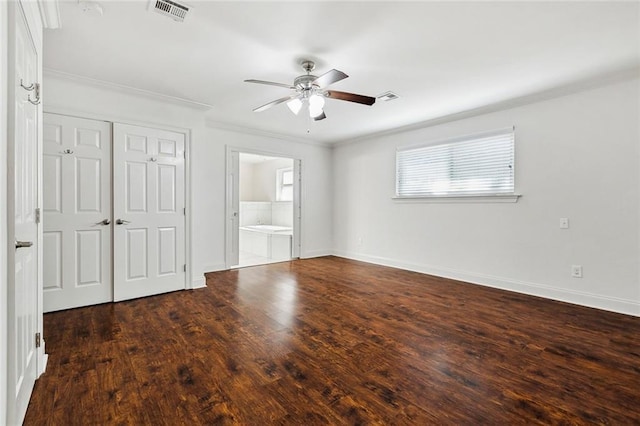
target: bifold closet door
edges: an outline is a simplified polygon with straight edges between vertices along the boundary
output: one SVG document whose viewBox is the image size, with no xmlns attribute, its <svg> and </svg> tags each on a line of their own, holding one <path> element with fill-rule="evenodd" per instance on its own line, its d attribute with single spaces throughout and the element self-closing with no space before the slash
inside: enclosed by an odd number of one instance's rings
<svg viewBox="0 0 640 426">
<path fill-rule="evenodd" d="M 184 134 L 155 129 L 114 123 L 113 176 L 114 212 L 114 300 L 118 301 L 178 290 L 185 288 L 185 177 L 184 162 L 185 139 Z"/>
<path fill-rule="evenodd" d="M 43 140 L 43 261 L 44 311 L 48 312 L 108 302 L 113 300 L 111 249 L 111 124 L 107 122 L 46 113 L 44 117 Z"/>
</svg>

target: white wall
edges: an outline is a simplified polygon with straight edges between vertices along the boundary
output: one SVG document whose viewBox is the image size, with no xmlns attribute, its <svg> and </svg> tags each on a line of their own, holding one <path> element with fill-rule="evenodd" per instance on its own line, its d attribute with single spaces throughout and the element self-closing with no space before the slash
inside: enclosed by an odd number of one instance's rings
<svg viewBox="0 0 640 426">
<path fill-rule="evenodd" d="M 202 109 L 188 107 L 164 100 L 129 93 L 119 90 L 46 74 L 44 83 L 46 92 L 44 110 L 90 118 L 179 130 L 188 129 L 191 133 L 191 151 L 189 155 L 191 170 L 191 209 L 192 233 L 190 270 L 194 287 L 204 284 L 203 272 L 224 269 L 225 259 L 225 202 L 225 150 L 227 145 L 303 159 L 303 184 L 302 257 L 310 257 L 330 253 L 332 248 L 331 231 L 332 224 L 330 179 L 331 173 L 331 150 L 324 146 L 305 144 L 263 136 L 250 135 L 228 130 L 220 130 L 207 127 Z"/>
<path fill-rule="evenodd" d="M 340 145 L 334 149 L 334 252 L 342 256 L 414 270 L 640 316 L 639 251 L 639 169 L 639 80 L 633 79 L 515 108 L 415 130 Z M 516 203 L 422 203 L 394 201 L 395 147 L 507 127 L 516 126 L 516 189 L 523 197 Z M 571 278 L 569 271 L 573 263 L 584 267 L 584 279 Z M 560 217 L 570 218 L 570 229 L 559 230 Z"/>
</svg>

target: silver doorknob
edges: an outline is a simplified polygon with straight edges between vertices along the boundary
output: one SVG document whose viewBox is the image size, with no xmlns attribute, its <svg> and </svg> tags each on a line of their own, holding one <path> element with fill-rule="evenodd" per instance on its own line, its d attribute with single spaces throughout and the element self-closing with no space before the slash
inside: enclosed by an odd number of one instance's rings
<svg viewBox="0 0 640 426">
<path fill-rule="evenodd" d="M 111 221 L 109 219 L 105 219 L 101 221 L 97 223 L 95 224 L 97 225 L 110 225 Z"/>
<path fill-rule="evenodd" d="M 23 248 L 28 248 L 33 246 L 33 242 L 29 241 L 17 241 L 17 239 L 15 243 L 15 247 L 16 249 Z"/>
<path fill-rule="evenodd" d="M 120 225 L 132 223 L 129 221 L 121 219 L 117 219 L 116 222 L 117 225 Z"/>
</svg>

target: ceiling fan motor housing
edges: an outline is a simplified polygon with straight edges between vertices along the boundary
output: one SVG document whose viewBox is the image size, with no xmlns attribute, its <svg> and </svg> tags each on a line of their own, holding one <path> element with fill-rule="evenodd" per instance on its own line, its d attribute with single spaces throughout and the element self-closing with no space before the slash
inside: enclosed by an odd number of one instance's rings
<svg viewBox="0 0 640 426">
<path fill-rule="evenodd" d="M 294 81 L 294 85 L 298 91 L 305 92 L 310 91 L 314 89 L 319 89 L 319 85 L 314 85 L 313 83 L 317 78 L 316 76 L 309 74 L 305 75 L 298 76 Z"/>
</svg>

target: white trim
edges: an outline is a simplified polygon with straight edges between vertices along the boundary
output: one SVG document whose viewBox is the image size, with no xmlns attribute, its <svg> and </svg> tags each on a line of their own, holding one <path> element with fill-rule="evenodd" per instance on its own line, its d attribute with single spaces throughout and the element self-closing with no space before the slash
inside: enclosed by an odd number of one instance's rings
<svg viewBox="0 0 640 426">
<path fill-rule="evenodd" d="M 202 288 L 206 288 L 206 278 L 204 275 L 202 276 L 192 280 L 191 283 L 190 289 L 193 290 Z"/>
<path fill-rule="evenodd" d="M 8 138 L 7 118 L 8 100 L 8 83 L 7 79 L 8 69 L 8 3 L 0 0 L 0 112 L 0 169 L 0 205 L 4 206 L 0 208 L 0 424 L 6 424 L 8 408 L 7 399 L 7 392 L 8 380 L 7 376 L 8 346 L 8 299 L 8 262 L 7 251 L 9 246 L 7 232 L 7 205 L 8 201 L 7 186 L 7 174 L 8 160 L 7 156 Z"/>
<path fill-rule="evenodd" d="M 142 96 L 156 100 L 203 110 L 208 110 L 214 107 L 212 105 L 202 102 L 192 100 L 163 94 L 107 81 L 100 80 L 48 68 L 44 68 L 44 75 L 48 77 L 58 78 L 86 84 L 94 87 L 105 88 L 118 92 Z"/>
<path fill-rule="evenodd" d="M 607 72 L 569 83 L 555 86 L 547 89 L 482 106 L 428 119 L 423 121 L 346 139 L 336 139 L 327 142 L 332 146 L 336 147 L 358 143 L 368 142 L 374 139 L 432 127 L 469 118 L 537 103 L 611 84 L 637 78 L 640 68 L 637 64 L 630 67 Z"/>
<path fill-rule="evenodd" d="M 460 195 L 450 196 L 435 196 L 413 197 L 391 197 L 395 202 L 404 203 L 516 203 L 521 196 L 522 195 L 516 194 L 508 195 L 500 194 L 494 195 L 472 195 L 464 196 Z"/>
<path fill-rule="evenodd" d="M 113 123 L 119 123 L 143 127 L 147 127 L 181 133 L 192 132 L 191 128 L 172 126 L 165 123 L 161 123 L 137 120 L 133 120 L 126 116 L 122 116 L 100 113 L 95 113 L 83 110 L 56 105 L 54 105 L 47 103 L 44 108 L 44 113 L 48 113 L 68 116 L 73 117 Z"/>
<path fill-rule="evenodd" d="M 152 128 L 180 133 L 185 136 L 185 206 L 186 210 L 185 221 L 185 261 L 187 270 L 185 276 L 184 289 L 191 289 L 192 281 L 198 278 L 193 278 L 194 272 L 194 267 L 192 258 L 193 248 L 192 227 L 192 196 L 191 161 L 192 129 L 142 121 L 132 120 L 125 118 L 102 114 L 97 114 L 56 106 L 48 105 L 44 113 L 56 114 L 85 119 L 89 119 L 107 122 L 112 125 L 117 123 L 121 124 Z"/>
<path fill-rule="evenodd" d="M 228 131 L 255 136 L 267 137 L 284 141 L 310 145 L 316 146 L 329 147 L 333 146 L 331 143 L 301 138 L 283 134 L 235 124 L 221 122 L 210 119 L 205 119 L 205 126 L 209 128 Z"/>
<path fill-rule="evenodd" d="M 204 270 L 204 274 L 208 273 L 213 272 L 223 271 L 228 269 L 224 263 L 220 263 L 216 264 L 213 264 L 205 265 Z"/>
<path fill-rule="evenodd" d="M 185 289 L 193 288 L 194 276 L 194 268 L 192 262 L 193 245 L 192 230 L 192 202 L 191 169 L 191 140 L 192 130 L 190 129 L 184 132 L 185 138 L 184 169 L 185 177 L 185 250 L 185 263 L 186 267 L 185 280 Z"/>
<path fill-rule="evenodd" d="M 329 256 L 334 255 L 335 251 L 336 250 L 324 249 L 320 249 L 318 250 L 314 250 L 302 252 L 300 257 L 301 259 L 305 259 L 321 257 Z"/>
<path fill-rule="evenodd" d="M 58 0 L 38 0 L 38 4 L 40 11 L 44 28 L 51 29 L 58 29 L 62 27 L 59 9 L 59 4 Z"/>
<path fill-rule="evenodd" d="M 294 184 L 293 211 L 294 209 L 292 247 L 293 245 L 292 256 L 294 260 L 298 254 L 303 252 L 302 235 L 303 235 L 304 201 L 305 193 L 303 190 L 305 184 L 304 171 L 302 164 L 302 159 L 296 157 L 291 154 L 269 151 L 265 151 L 253 148 L 246 148 L 239 145 L 225 145 L 225 221 L 224 225 L 225 229 L 225 269 L 231 269 L 236 266 L 231 264 L 229 257 L 231 250 L 231 235 L 229 235 L 229 226 L 230 213 L 229 206 L 230 186 L 228 180 L 229 175 L 228 170 L 230 157 L 233 152 L 237 152 L 239 159 L 239 154 L 246 153 L 278 158 L 291 159 L 294 165 Z M 296 180 L 296 171 L 300 169 L 300 181 Z M 300 216 L 296 215 L 297 208 L 300 212 Z"/>
<path fill-rule="evenodd" d="M 629 300 L 558 288 L 549 285 L 508 279 L 503 277 L 499 277 L 471 272 L 404 262 L 389 258 L 362 254 L 354 252 L 339 250 L 334 250 L 333 255 L 340 257 L 431 275 L 504 290 L 530 295 L 603 310 L 610 311 L 640 317 L 640 302 L 635 300 Z"/>
<path fill-rule="evenodd" d="M 224 205 L 224 233 L 225 249 L 224 253 L 225 265 L 225 269 L 230 269 L 238 264 L 239 260 L 239 176 L 239 151 L 227 145 L 225 147 L 225 176 L 224 180 L 225 184 Z M 237 242 L 237 247 L 238 251 L 234 251 L 234 242 Z M 234 196 L 238 197 L 236 200 Z"/>
</svg>

